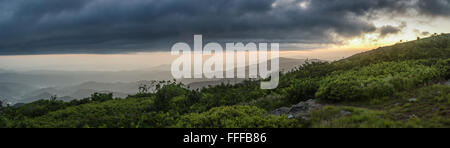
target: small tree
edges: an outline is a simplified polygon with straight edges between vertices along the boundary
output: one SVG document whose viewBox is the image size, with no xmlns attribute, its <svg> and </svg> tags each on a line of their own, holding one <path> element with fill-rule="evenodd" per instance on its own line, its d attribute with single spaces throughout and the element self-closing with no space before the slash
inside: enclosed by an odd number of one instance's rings
<svg viewBox="0 0 450 148">
<path fill-rule="evenodd" d="M 50 97 L 50 101 L 56 101 L 57 99 L 57 95 L 53 95 Z"/>
<path fill-rule="evenodd" d="M 140 91 L 137 93 L 142 94 L 153 93 L 157 90 L 161 88 L 162 85 L 164 85 L 162 81 L 158 82 L 159 81 L 152 80 L 149 85 L 145 84 L 140 84 L 138 90 Z"/>
<path fill-rule="evenodd" d="M 169 109 L 171 100 L 175 98 L 175 97 L 182 96 L 187 94 L 188 90 L 183 87 L 185 86 L 180 83 L 181 84 L 167 82 L 167 84 L 158 89 L 156 93 L 156 97 L 154 102 L 155 108 L 159 111 L 168 111 Z"/>
<path fill-rule="evenodd" d="M 5 105 L 6 103 L 7 102 L 1 99 L 0 100 L 0 114 L 3 113 L 4 110 L 7 105 Z"/>
<path fill-rule="evenodd" d="M 148 86 L 144 84 L 141 84 L 139 87 L 139 93 L 143 94 L 144 93 L 148 93 Z"/>
<path fill-rule="evenodd" d="M 0 113 L 3 108 L 3 102 L 0 98 Z"/>
</svg>

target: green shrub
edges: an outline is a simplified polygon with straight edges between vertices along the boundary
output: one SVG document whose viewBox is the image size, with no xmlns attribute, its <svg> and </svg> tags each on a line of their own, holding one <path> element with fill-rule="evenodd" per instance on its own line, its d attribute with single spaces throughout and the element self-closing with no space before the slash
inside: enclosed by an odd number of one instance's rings
<svg viewBox="0 0 450 148">
<path fill-rule="evenodd" d="M 450 79 L 450 59 L 447 59 L 443 60 L 438 61 L 437 65 L 436 63 L 436 67 L 442 71 L 443 75 L 447 80 Z"/>
<path fill-rule="evenodd" d="M 151 113 L 147 113 L 141 116 L 137 125 L 136 124 L 136 128 L 166 128 L 174 126 L 175 123 L 176 125 L 176 119 L 179 118 L 179 115 L 175 113 L 163 112 L 149 112 Z"/>
<path fill-rule="evenodd" d="M 32 117 L 30 118 L 42 116 L 47 114 L 50 112 L 66 108 L 67 104 L 62 101 L 52 100 L 40 100 L 35 102 L 27 104 L 15 109 L 9 110 L 5 113 L 7 114 L 13 118 L 28 117 Z"/>
<path fill-rule="evenodd" d="M 295 119 L 289 119 L 284 116 L 274 117 L 276 116 L 268 116 L 265 111 L 256 107 L 244 106 L 230 106 L 226 107 L 222 107 L 214 108 L 207 112 L 201 113 L 195 113 L 182 116 L 178 121 L 176 126 L 182 128 L 288 128 L 301 127 L 299 120 Z"/>
<path fill-rule="evenodd" d="M 368 100 L 387 96 L 391 96 L 397 91 L 401 91 L 414 88 L 419 85 L 424 84 L 441 76 L 441 71 L 433 67 L 422 65 L 412 61 L 407 61 L 405 62 L 385 62 L 365 67 L 355 70 L 351 70 L 344 72 L 336 72 L 322 80 L 318 91 L 316 95 L 317 98 L 324 101 L 332 101 L 336 102 L 345 101 L 355 101 Z"/>
<path fill-rule="evenodd" d="M 39 128 L 99 128 L 103 127 L 116 128 L 132 128 L 136 127 L 142 116 L 144 114 L 149 110 L 149 107 L 153 105 L 153 99 L 149 98 L 140 98 L 138 99 L 127 99 L 123 100 L 121 99 L 102 102 L 98 102 L 76 106 L 66 108 L 51 112 L 45 115 L 33 118 L 26 117 L 20 120 L 15 120 L 11 127 Z"/>
<path fill-rule="evenodd" d="M 305 79 L 298 79 L 292 80 L 292 84 L 293 83 L 290 87 L 286 88 L 285 87 L 286 91 L 287 94 L 285 99 L 287 104 L 295 104 L 301 102 L 299 101 L 304 101 L 308 100 L 313 99 L 315 98 L 315 94 L 319 87 L 319 85 L 318 80 L 314 79 L 307 78 Z"/>
<path fill-rule="evenodd" d="M 108 100 L 113 100 L 113 94 L 111 93 L 95 93 L 91 95 L 91 98 L 90 96 L 91 101 L 101 102 L 110 101 Z"/>
<path fill-rule="evenodd" d="M 171 100 L 175 98 L 175 97 L 187 95 L 188 90 L 184 88 L 183 89 L 183 85 L 173 83 L 175 84 L 171 84 L 163 86 L 162 88 L 157 90 L 155 99 L 155 103 L 154 105 L 156 110 L 161 111 L 167 111 L 170 109 L 171 103 L 175 103 Z M 183 100 L 182 100 L 180 101 L 185 101 Z"/>
<path fill-rule="evenodd" d="M 6 128 L 7 127 L 7 123 L 8 121 L 5 117 L 1 116 L 0 117 L 0 128 Z"/>
<path fill-rule="evenodd" d="M 318 78 L 326 76 L 332 72 L 338 70 L 336 66 L 335 65 L 328 62 L 307 62 L 307 63 L 295 69 L 289 73 L 285 74 L 289 79 L 296 78 Z"/>
<path fill-rule="evenodd" d="M 231 106 L 244 103 L 247 103 L 267 95 L 269 91 L 260 89 L 260 83 L 257 81 L 243 81 L 245 82 L 236 85 L 224 84 L 204 89 L 197 95 L 201 96 L 197 103 L 196 103 L 190 108 L 194 112 L 203 112 L 207 111 L 212 108 L 216 107 L 225 106 Z"/>
</svg>

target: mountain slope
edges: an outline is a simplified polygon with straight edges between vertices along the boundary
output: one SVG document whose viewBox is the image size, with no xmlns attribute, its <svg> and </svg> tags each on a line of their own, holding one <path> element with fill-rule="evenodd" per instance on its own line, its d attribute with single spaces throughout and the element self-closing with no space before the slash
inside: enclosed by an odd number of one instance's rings
<svg viewBox="0 0 450 148">
<path fill-rule="evenodd" d="M 354 55 L 350 57 L 337 62 L 336 64 L 340 65 L 355 66 L 366 66 L 372 64 L 381 62 L 398 61 L 410 60 L 429 59 L 437 58 L 444 59 L 450 58 L 450 34 L 446 34 L 423 39 L 394 45 L 386 47 L 383 47 L 358 54 Z"/>
</svg>

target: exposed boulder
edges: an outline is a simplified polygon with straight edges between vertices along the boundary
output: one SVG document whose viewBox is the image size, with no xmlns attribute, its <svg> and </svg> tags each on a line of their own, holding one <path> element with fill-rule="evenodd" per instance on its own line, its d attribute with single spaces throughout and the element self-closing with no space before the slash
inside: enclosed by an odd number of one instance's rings
<svg viewBox="0 0 450 148">
<path fill-rule="evenodd" d="M 271 112 L 272 115 L 279 116 L 285 114 L 287 114 L 290 110 L 290 108 L 286 107 L 281 107 L 283 108 L 279 108 Z"/>
<path fill-rule="evenodd" d="M 287 115 L 290 118 L 294 118 L 301 117 L 302 119 L 309 120 L 309 116 L 312 110 L 322 109 L 322 105 L 318 104 L 315 100 L 309 100 L 307 101 L 301 102 L 295 105 L 294 104 L 291 108 L 283 107 L 275 110 L 270 114 L 277 116 L 283 115 Z"/>
<path fill-rule="evenodd" d="M 342 116 L 348 116 L 352 114 L 352 112 L 341 110 L 340 110 L 339 114 Z"/>
<path fill-rule="evenodd" d="M 408 100 L 408 101 L 412 103 L 417 102 L 417 98 L 412 98 Z"/>
<path fill-rule="evenodd" d="M 445 84 L 445 85 L 450 86 L 450 80 L 448 80 Z"/>
</svg>

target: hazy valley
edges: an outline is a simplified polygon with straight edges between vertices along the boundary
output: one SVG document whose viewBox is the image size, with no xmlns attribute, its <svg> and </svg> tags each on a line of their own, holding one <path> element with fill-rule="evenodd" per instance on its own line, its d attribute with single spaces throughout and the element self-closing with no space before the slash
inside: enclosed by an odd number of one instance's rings
<svg viewBox="0 0 450 148">
<path fill-rule="evenodd" d="M 89 97 L 94 93 L 113 93 L 113 97 L 124 98 L 130 95 L 135 94 L 139 91 L 139 87 L 143 85 L 150 85 L 150 81 L 172 80 L 170 69 L 170 65 L 162 65 L 160 66 L 151 68 L 144 70 L 126 71 L 98 72 L 90 71 L 92 72 L 82 71 L 77 72 L 59 71 L 38 71 L 18 72 L 3 70 L 0 71 L 0 98 L 7 100 L 10 104 L 23 103 L 28 103 L 42 99 L 49 99 L 53 96 L 57 96 L 57 100 L 69 101 L 75 99 L 80 99 Z M 199 89 L 210 85 L 213 86 L 223 83 L 235 84 L 243 81 L 245 79 L 184 79 L 178 81 L 185 83 L 192 89 Z M 287 72 L 305 63 L 306 60 L 300 59 L 280 58 L 280 70 Z M 247 73 L 250 66 L 246 66 Z M 319 60 L 309 60 L 310 62 Z"/>
</svg>

